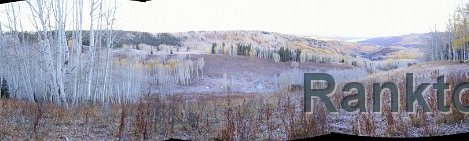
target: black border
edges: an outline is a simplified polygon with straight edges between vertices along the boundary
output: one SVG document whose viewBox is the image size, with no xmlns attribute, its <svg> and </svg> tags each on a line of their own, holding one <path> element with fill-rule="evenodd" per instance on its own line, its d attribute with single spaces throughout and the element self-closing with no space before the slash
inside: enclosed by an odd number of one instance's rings
<svg viewBox="0 0 469 141">
<path fill-rule="evenodd" d="M 437 136 L 423 137 L 415 137 L 401 138 L 381 137 L 373 137 L 365 136 L 351 135 L 332 132 L 332 133 L 324 135 L 308 138 L 298 140 L 298 141 L 305 140 L 348 140 L 352 141 L 359 140 L 377 140 L 381 141 L 386 140 L 442 140 L 451 139 L 451 141 L 456 140 L 469 140 L 469 132 L 450 135 Z M 24 1 L 22 0 L 3 0 L 5 1 L 0 1 L 0 4 L 8 3 L 13 2 Z M 142 2 L 146 2 L 151 0 L 129 0 L 131 1 Z M 181 139 L 177 139 L 171 138 L 168 140 L 179 140 Z"/>
</svg>

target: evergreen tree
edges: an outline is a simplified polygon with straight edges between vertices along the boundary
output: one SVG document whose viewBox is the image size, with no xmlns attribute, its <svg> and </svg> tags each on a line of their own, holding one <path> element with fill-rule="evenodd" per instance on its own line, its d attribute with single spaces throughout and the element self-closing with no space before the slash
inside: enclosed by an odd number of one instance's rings
<svg viewBox="0 0 469 141">
<path fill-rule="evenodd" d="M 251 44 L 246 45 L 239 43 L 238 43 L 237 47 L 238 45 L 237 51 L 237 55 L 249 55 L 251 51 L 252 47 L 251 48 Z"/>
<path fill-rule="evenodd" d="M 2 80 L 1 91 L 0 89 L 1 93 L 0 96 L 2 99 L 5 98 L 7 99 L 10 98 L 9 88 L 8 87 L 7 82 L 4 77 Z"/>
<path fill-rule="evenodd" d="M 291 53 L 290 49 L 286 48 L 285 53 L 285 57 L 286 55 L 285 60 L 286 61 L 290 61 L 291 59 Z"/>
<path fill-rule="evenodd" d="M 294 59 L 299 60 L 300 58 L 301 51 L 298 49 L 294 51 L 298 54 L 295 56 L 293 56 L 293 51 L 288 48 L 281 47 L 279 51 L 278 52 L 279 56 L 280 54 L 280 61 L 284 62 L 289 61 L 294 61 Z"/>
<path fill-rule="evenodd" d="M 211 53 L 214 54 L 215 54 L 215 49 L 217 45 L 218 44 L 214 43 L 212 44 Z"/>
<path fill-rule="evenodd" d="M 300 51 L 300 49 L 296 49 L 296 57 L 295 61 L 300 62 L 301 49 Z"/>
<path fill-rule="evenodd" d="M 278 52 L 279 56 L 280 54 L 280 60 L 281 62 L 285 62 L 285 53 L 283 52 L 285 52 L 283 47 L 281 47 L 279 51 Z"/>
</svg>

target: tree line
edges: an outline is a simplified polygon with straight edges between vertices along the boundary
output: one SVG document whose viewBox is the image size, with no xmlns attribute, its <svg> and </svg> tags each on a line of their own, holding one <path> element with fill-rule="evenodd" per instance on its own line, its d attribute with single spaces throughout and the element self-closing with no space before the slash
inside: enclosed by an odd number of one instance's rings
<svg viewBox="0 0 469 141">
<path fill-rule="evenodd" d="M 8 18 L 6 22 L 0 21 L 0 67 L 0 93 L 2 98 L 13 98 L 30 101 L 41 102 L 51 102 L 68 107 L 82 104 L 101 103 L 116 103 L 135 102 L 140 96 L 152 93 L 169 93 L 177 85 L 187 85 L 191 83 L 192 79 L 202 77 L 204 62 L 203 57 L 196 60 L 188 59 L 185 55 L 179 56 L 171 55 L 170 57 L 163 55 L 149 56 L 126 52 L 115 52 L 114 48 L 120 48 L 122 44 L 133 45 L 145 44 L 155 46 L 163 44 L 175 46 L 181 46 L 181 40 L 168 33 L 153 34 L 144 32 L 133 32 L 114 30 L 116 8 L 116 0 L 92 0 L 88 1 L 80 0 L 69 1 L 57 0 L 27 0 L 27 1 L 2 5 L 6 10 L 4 14 Z M 26 32 L 23 27 L 27 24 L 31 24 L 36 30 L 32 32 Z M 32 23 L 21 18 L 21 16 L 28 16 Z"/>
<path fill-rule="evenodd" d="M 467 4 L 460 5 L 455 11 L 452 18 L 448 20 L 446 30 L 441 32 L 433 28 L 430 34 L 429 45 L 431 49 L 429 52 L 430 56 L 429 60 L 433 61 L 448 60 L 454 60 L 467 61 L 469 58 L 469 53 L 468 55 L 469 47 L 469 3 L 465 3 Z"/>
<path fill-rule="evenodd" d="M 113 74 L 112 65 L 112 49 L 115 45 L 115 39 L 114 26 L 116 9 L 116 1 L 94 0 L 87 1 L 79 0 L 72 1 L 54 0 L 28 0 L 20 2 L 2 5 L 6 9 L 4 15 L 8 21 L 2 21 L 0 31 L 1 35 L 0 50 L 0 63 L 2 67 L 0 71 L 0 76 L 9 91 L 9 96 L 14 98 L 32 101 L 40 101 L 57 103 L 66 107 L 89 101 L 107 101 L 112 94 L 110 82 Z M 35 32 L 25 32 L 25 26 L 32 26 Z M 87 40 L 88 48 L 82 44 Z M 83 32 L 88 32 L 87 37 Z M 84 20 L 88 21 L 86 26 Z M 29 18 L 21 18 L 25 16 Z"/>
</svg>

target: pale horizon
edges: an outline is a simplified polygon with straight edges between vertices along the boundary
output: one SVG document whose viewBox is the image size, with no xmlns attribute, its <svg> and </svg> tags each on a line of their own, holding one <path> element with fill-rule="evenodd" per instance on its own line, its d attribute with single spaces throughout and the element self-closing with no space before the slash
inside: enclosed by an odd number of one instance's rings
<svg viewBox="0 0 469 141">
<path fill-rule="evenodd" d="M 292 1 L 280 0 L 238 0 L 234 1 L 206 0 L 191 1 L 177 0 L 154 0 L 147 2 L 138 2 L 130 1 L 120 2 L 118 13 L 120 28 L 136 31 L 159 32 L 216 31 L 239 30 L 256 30 L 306 36 L 353 38 L 366 38 L 403 35 L 415 33 L 429 33 L 433 27 L 441 31 L 445 30 L 448 20 L 458 4 L 467 3 L 467 0 L 392 0 L 356 0 L 352 1 L 330 0 L 317 0 L 313 1 L 305 0 Z M 152 13 L 145 17 L 144 12 Z"/>
<path fill-rule="evenodd" d="M 224 1 L 218 0 L 155 0 L 144 2 L 118 0 L 115 30 L 138 31 L 156 33 L 169 32 L 167 33 L 197 31 L 217 31 L 250 30 L 263 31 L 302 36 L 315 36 L 327 38 L 336 38 L 362 39 L 378 37 L 395 36 L 417 33 L 428 33 L 434 28 L 440 31 L 445 31 L 448 20 L 458 5 L 469 2 L 466 0 L 380 0 L 356 0 L 352 1 L 330 0 L 299 0 L 295 1 L 281 0 L 228 0 Z M 21 16 L 24 22 L 29 21 L 30 12 L 28 8 L 20 8 L 25 11 Z M 30 24 L 23 23 L 25 31 L 33 30 Z M 90 17 L 86 10 L 90 10 L 85 1 L 85 20 Z M 88 21 L 84 21 L 84 30 L 89 29 Z M 1 21 L 6 21 L 6 15 L 2 13 Z M 24 2 L 19 2 L 21 7 L 28 7 Z M 0 12 L 5 13 L 6 9 L 2 5 Z M 3 29 L 6 23 L 2 22 Z"/>
</svg>

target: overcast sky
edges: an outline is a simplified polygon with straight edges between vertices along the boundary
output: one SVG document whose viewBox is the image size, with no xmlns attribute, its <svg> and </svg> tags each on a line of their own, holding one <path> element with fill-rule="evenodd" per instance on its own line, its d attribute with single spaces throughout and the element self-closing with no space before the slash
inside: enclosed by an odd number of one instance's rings
<svg viewBox="0 0 469 141">
<path fill-rule="evenodd" d="M 348 37 L 365 38 L 381 36 L 387 36 L 429 32 L 431 28 L 435 27 L 441 30 L 445 29 L 446 24 L 457 5 L 469 2 L 469 0 L 152 0 L 148 2 L 140 2 L 125 0 L 117 0 L 118 4 L 117 23 L 116 29 L 152 32 L 178 32 L 208 30 L 260 30 L 299 35 L 313 35 L 327 37 Z M 4 13 L 1 20 L 5 23 Z M 21 13 L 31 13 L 27 10 Z M 29 22 L 29 18 L 22 18 Z M 5 11 L 3 6 L 0 11 Z M 26 4 L 25 9 L 29 9 Z"/>
<path fill-rule="evenodd" d="M 354 37 L 368 37 L 385 36 L 429 32 L 433 26 L 443 30 L 457 5 L 469 0 L 153 0 L 147 3 L 128 1 L 120 1 L 118 15 L 119 27 L 124 29 L 155 32 L 170 32 L 212 30 L 264 30 L 290 34 L 307 35 Z"/>
</svg>

